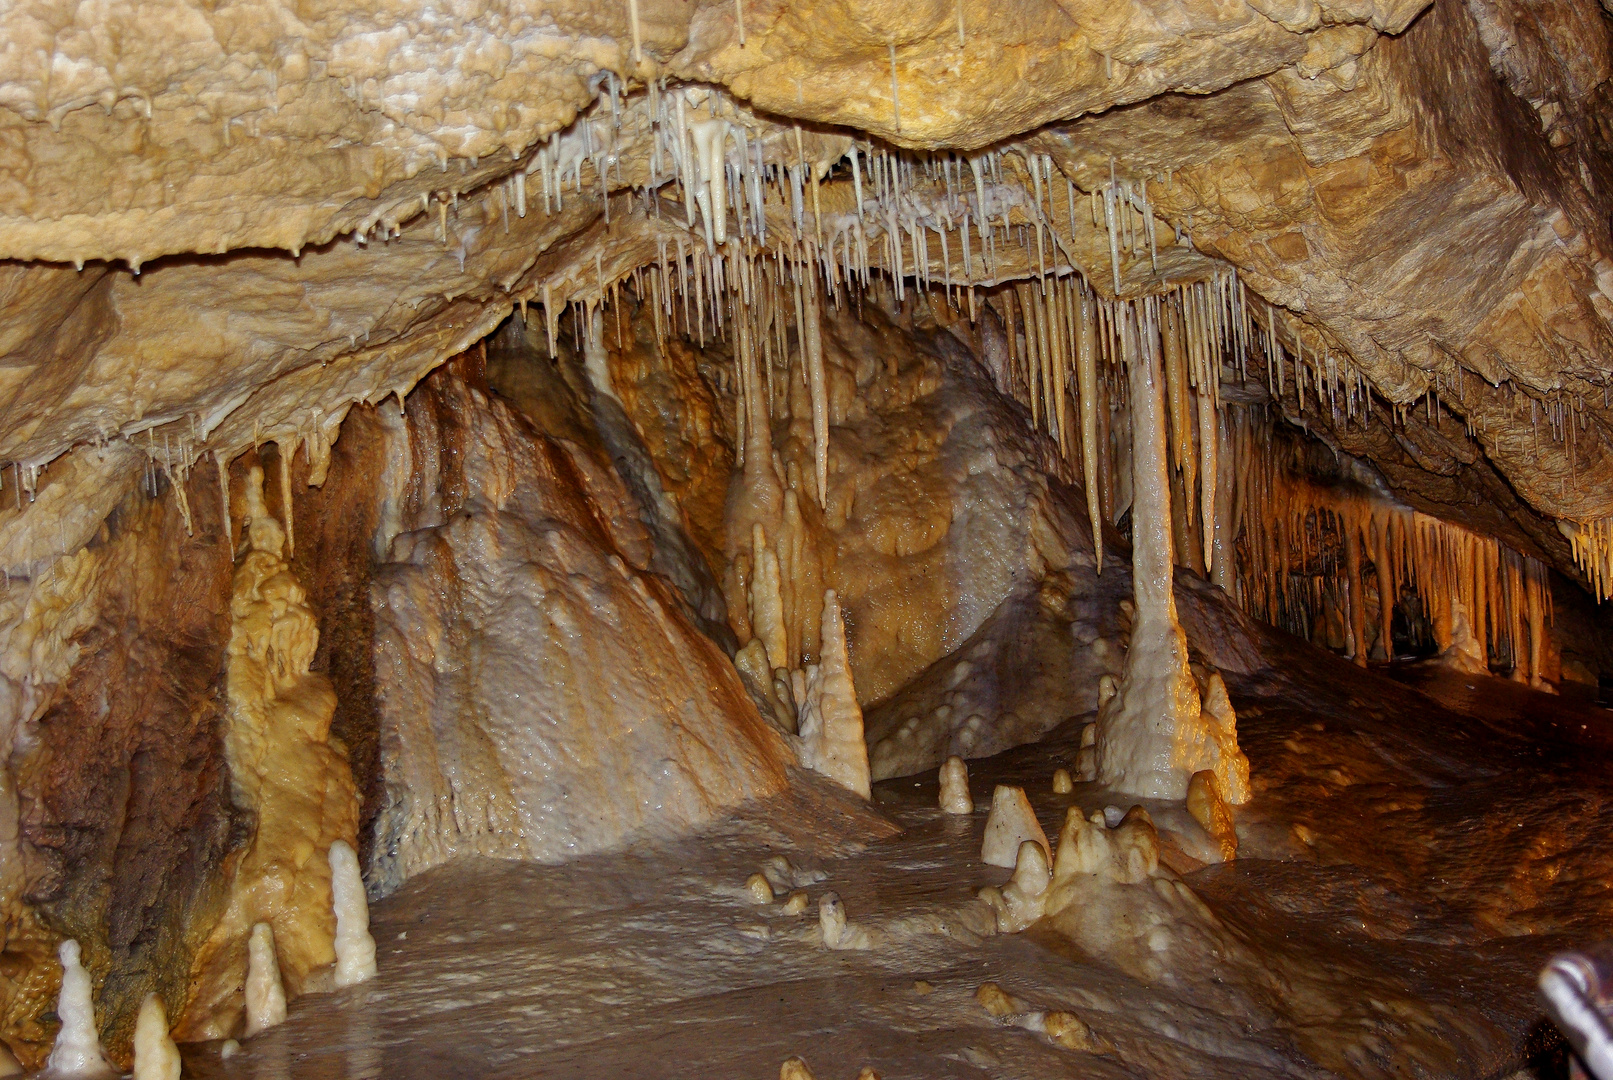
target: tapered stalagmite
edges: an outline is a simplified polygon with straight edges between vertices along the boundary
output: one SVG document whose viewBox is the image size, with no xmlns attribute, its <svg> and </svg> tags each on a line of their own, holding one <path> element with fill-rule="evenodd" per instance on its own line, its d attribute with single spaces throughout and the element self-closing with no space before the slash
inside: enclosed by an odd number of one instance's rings
<svg viewBox="0 0 1613 1080">
<path fill-rule="evenodd" d="M 336 918 L 334 949 L 336 956 L 335 985 L 340 988 L 356 984 L 374 977 L 377 972 L 375 943 L 369 931 L 369 916 L 365 891 L 355 851 L 344 841 L 338 840 L 331 845 L 328 856 L 332 878 L 333 906 Z"/>
<path fill-rule="evenodd" d="M 1034 841 L 1050 854 L 1051 849 L 1046 836 L 1022 788 L 1000 785 L 995 789 L 985 829 L 981 858 L 985 864 L 1012 868 L 1018 864 L 1020 845 L 1027 841 Z"/>
<path fill-rule="evenodd" d="M 133 1080 L 179 1080 L 181 1073 L 181 1060 L 179 1052 L 169 1033 L 166 1011 L 159 996 L 153 993 L 147 995 L 138 1014 L 134 1036 Z"/>
<path fill-rule="evenodd" d="M 260 922 L 252 927 L 248 945 L 248 960 L 245 984 L 245 1010 L 246 1020 L 245 1035 L 249 1037 L 284 1022 L 287 1012 L 287 1003 L 280 972 L 273 931 L 269 924 Z"/>
<path fill-rule="evenodd" d="M 69 939 L 60 945 L 58 952 L 63 971 L 56 1011 L 60 1027 L 47 1063 L 50 1072 L 63 1077 L 107 1077 L 116 1075 L 100 1044 L 93 1004 L 91 977 L 81 963 L 79 943 Z"/>
<path fill-rule="evenodd" d="M 820 663 L 807 670 L 805 706 L 801 712 L 798 743 L 803 765 L 827 776 L 867 799 L 871 794 L 871 783 L 861 710 L 852 681 L 843 621 L 835 591 L 825 591 L 821 627 Z"/>
<path fill-rule="evenodd" d="M 1098 742 L 1099 780 L 1116 790 L 1151 798 L 1185 799 L 1191 774 L 1238 753 L 1235 737 L 1208 723 L 1188 662 L 1187 643 L 1178 619 L 1173 586 L 1173 547 L 1166 436 L 1167 417 L 1155 306 L 1141 303 L 1133 310 L 1122 310 L 1119 329 L 1131 394 L 1133 493 L 1133 591 L 1135 611 L 1123 679 L 1114 697 L 1101 708 Z"/>
<path fill-rule="evenodd" d="M 765 530 L 759 522 L 753 525 L 753 553 L 750 614 L 753 635 L 764 644 L 770 668 L 787 670 L 790 666 L 784 619 L 779 558 L 768 545 Z"/>
</svg>

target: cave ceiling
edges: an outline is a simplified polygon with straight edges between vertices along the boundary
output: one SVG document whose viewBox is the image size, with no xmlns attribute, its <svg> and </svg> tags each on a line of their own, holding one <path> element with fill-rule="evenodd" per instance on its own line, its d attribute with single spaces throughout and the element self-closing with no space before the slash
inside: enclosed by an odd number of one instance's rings
<svg viewBox="0 0 1613 1080">
<path fill-rule="evenodd" d="M 998 210 L 1016 224 L 1046 213 L 1049 248 L 1011 247 L 963 267 L 957 221 L 932 223 L 952 237 L 950 261 L 923 268 L 950 287 L 1079 270 L 1102 295 L 1134 296 L 1236 271 L 1259 318 L 1294 351 L 1334 358 L 1370 387 L 1379 412 L 1356 425 L 1287 396 L 1280 409 L 1334 447 L 1368 460 L 1396 496 L 1573 568 L 1559 528 L 1613 517 L 1606 360 L 1613 342 L 1609 17 L 1595 6 L 1483 0 L 983 3 L 677 2 L 415 5 L 75 2 L 13 4 L 0 14 L 0 455 L 31 498 L 0 509 L 0 559 L 11 573 L 72 549 L 102 520 L 107 492 L 155 461 L 167 469 L 271 441 L 305 446 L 317 466 L 351 404 L 400 394 L 518 310 L 555 322 L 570 303 L 594 303 L 634 272 L 708 242 L 676 179 L 674 105 L 744 133 L 743 153 L 800 173 L 801 211 L 781 183 L 760 193 L 764 232 L 735 220 L 721 251 L 823 258 L 849 257 L 848 222 L 858 216 L 850 163 L 902 150 L 968 189 L 972 160 L 1005 185 L 1048 190 Z M 1158 238 L 1152 254 L 1117 255 L 1094 208 L 1122 184 Z M 912 200 L 897 207 L 896 231 L 929 212 Z M 57 509 L 47 530 L 26 523 L 40 500 Z"/>
</svg>

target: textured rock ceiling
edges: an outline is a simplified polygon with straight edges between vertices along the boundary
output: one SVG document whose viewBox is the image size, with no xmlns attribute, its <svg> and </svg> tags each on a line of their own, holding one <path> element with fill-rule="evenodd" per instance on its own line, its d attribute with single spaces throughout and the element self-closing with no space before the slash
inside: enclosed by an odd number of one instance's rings
<svg viewBox="0 0 1613 1080">
<path fill-rule="evenodd" d="M 1589 521 L 1613 515 L 1605 362 L 1613 343 L 1613 266 L 1608 214 L 1610 37 L 1605 13 L 1585 3 L 1470 0 L 1057 3 L 619 2 L 455 5 L 81 4 L 35 0 L 0 12 L 0 259 L 0 461 L 17 461 L 4 501 L 19 480 L 55 509 L 45 530 L 0 517 L 0 562 L 15 571 L 81 543 L 108 491 L 137 474 L 149 454 L 166 465 L 269 440 L 307 442 L 316 460 L 350 404 L 405 390 L 436 364 L 487 333 L 520 302 L 587 300 L 685 233 L 680 203 L 650 204 L 641 191 L 653 168 L 647 86 L 712 85 L 772 162 L 813 162 L 826 214 L 851 208 L 845 134 L 923 150 L 1008 151 L 1000 167 L 1018 177 L 1039 153 L 1085 197 L 1117 178 L 1145 187 L 1163 237 L 1159 271 L 1135 257 L 1124 268 L 1123 293 L 1206 276 L 1229 262 L 1307 350 L 1348 358 L 1387 403 L 1407 405 L 1437 393 L 1428 421 L 1342 432 L 1313 412 L 1304 422 L 1344 448 L 1369 456 L 1405 498 L 1568 561 L 1550 519 Z M 596 176 L 548 214 L 537 191 L 550 139 L 588 109 L 602 122 L 620 108 L 622 136 L 607 151 L 608 216 Z M 1067 255 L 1102 289 L 1109 280 L 1106 238 L 1067 219 Z M 786 238 L 789 211 L 775 192 L 773 237 Z M 1028 253 L 995 277 L 1031 271 Z"/>
</svg>

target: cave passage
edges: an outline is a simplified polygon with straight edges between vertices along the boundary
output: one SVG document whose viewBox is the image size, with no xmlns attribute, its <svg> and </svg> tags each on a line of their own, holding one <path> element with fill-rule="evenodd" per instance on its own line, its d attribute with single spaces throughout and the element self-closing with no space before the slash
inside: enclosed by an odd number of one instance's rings
<svg viewBox="0 0 1613 1080">
<path fill-rule="evenodd" d="M 1613 214 L 1613 11 L 1584 4 L 1375 0 L 1353 5 L 965 0 L 930 8 L 761 0 L 523 1 L 473 8 L 110 3 L 75 13 L 27 0 L 1 12 L 0 264 L 0 1076 L 369 1080 L 454 1077 L 1296 1077 L 1565 1078 L 1613 1038 L 1605 1020 L 1554 1021 L 1613 915 L 1613 606 Z"/>
</svg>

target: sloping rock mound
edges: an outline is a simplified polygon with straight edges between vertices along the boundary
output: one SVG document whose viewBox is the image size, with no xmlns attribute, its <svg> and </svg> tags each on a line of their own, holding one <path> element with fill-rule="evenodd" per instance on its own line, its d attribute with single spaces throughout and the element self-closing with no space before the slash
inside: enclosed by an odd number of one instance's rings
<svg viewBox="0 0 1613 1080">
<path fill-rule="evenodd" d="M 387 500 L 396 500 L 389 560 L 375 576 L 376 652 L 384 794 L 371 863 L 371 890 L 383 894 L 414 874 L 462 853 L 554 861 L 610 846 L 643 829 L 688 827 L 727 806 L 782 788 L 790 751 L 754 708 L 728 658 L 695 627 L 679 594 L 665 581 L 647 573 L 651 544 L 619 480 L 575 445 L 541 435 L 521 415 L 461 380 L 433 378 L 394 421 Z"/>
</svg>

